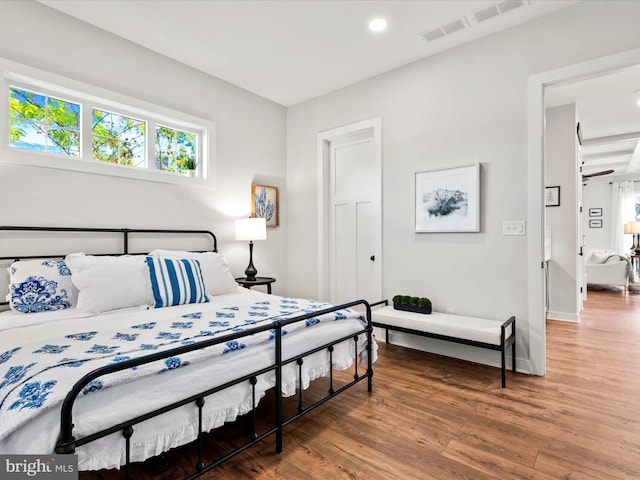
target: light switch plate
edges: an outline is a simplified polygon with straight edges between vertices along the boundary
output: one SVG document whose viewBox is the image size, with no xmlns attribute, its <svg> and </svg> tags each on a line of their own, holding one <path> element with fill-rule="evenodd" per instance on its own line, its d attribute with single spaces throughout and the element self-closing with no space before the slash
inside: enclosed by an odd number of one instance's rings
<svg viewBox="0 0 640 480">
<path fill-rule="evenodd" d="M 525 221 L 518 221 L 512 220 L 514 221 L 503 221 L 503 235 L 508 236 L 516 235 L 521 236 L 525 235 L 526 233 L 525 225 Z"/>
</svg>

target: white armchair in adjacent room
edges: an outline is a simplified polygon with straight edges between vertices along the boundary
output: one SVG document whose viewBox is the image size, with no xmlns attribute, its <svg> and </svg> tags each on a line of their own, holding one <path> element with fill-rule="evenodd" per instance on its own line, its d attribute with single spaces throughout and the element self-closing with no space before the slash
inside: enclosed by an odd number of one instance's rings
<svg viewBox="0 0 640 480">
<path fill-rule="evenodd" d="M 615 252 L 607 250 L 592 250 L 585 259 L 585 269 L 588 285 L 614 285 L 627 287 L 632 271 L 629 259 L 623 255 L 617 254 Z"/>
</svg>

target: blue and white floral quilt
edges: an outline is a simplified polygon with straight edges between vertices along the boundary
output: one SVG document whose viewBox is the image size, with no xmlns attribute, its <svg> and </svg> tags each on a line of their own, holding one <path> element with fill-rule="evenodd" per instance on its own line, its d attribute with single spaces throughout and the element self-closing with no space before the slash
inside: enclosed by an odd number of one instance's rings
<svg viewBox="0 0 640 480">
<path fill-rule="evenodd" d="M 85 374 L 99 367 L 215 337 L 243 331 L 274 321 L 320 310 L 330 305 L 306 300 L 270 296 L 270 300 L 264 300 L 247 305 L 218 307 L 210 311 L 194 304 L 192 312 L 177 314 L 169 308 L 119 316 L 111 314 L 43 325 L 20 328 L 3 332 L 0 342 L 0 441 L 41 412 L 59 406 L 72 386 Z M 143 377 L 181 368 L 212 357 L 226 355 L 255 345 L 273 342 L 276 330 L 269 330 L 205 349 L 198 350 L 96 379 L 86 386 L 81 395 L 88 395 L 108 387 Z M 347 309 L 289 325 L 283 329 L 282 336 L 325 322 L 356 318 L 365 322 L 364 316 L 355 311 Z M 49 327 L 45 337 L 42 333 L 43 327 Z"/>
</svg>

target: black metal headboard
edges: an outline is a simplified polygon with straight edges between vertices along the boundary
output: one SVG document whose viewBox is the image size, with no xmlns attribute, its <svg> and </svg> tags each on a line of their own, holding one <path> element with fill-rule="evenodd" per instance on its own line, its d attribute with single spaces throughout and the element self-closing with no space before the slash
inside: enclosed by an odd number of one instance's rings
<svg viewBox="0 0 640 480">
<path fill-rule="evenodd" d="M 116 254 L 130 254 L 129 249 L 129 236 L 132 234 L 173 234 L 196 235 L 206 235 L 211 238 L 212 246 L 211 251 L 217 252 L 217 238 L 213 233 L 207 230 L 175 229 L 142 229 L 120 228 L 94 228 L 72 227 L 50 227 L 28 226 L 0 226 L 0 231 L 19 231 L 42 232 L 65 232 L 88 233 L 119 233 L 123 235 L 123 242 L 122 251 Z M 69 252 L 59 255 L 50 254 L 42 255 L 19 256 L 20 259 L 35 258 L 47 258 L 62 257 L 66 256 Z M 0 260 L 9 260 L 16 259 L 19 257 L 13 256 L 0 256 Z"/>
<path fill-rule="evenodd" d="M 95 228 L 73 227 L 51 227 L 29 226 L 0 226 L 0 235 L 4 232 L 68 232 L 81 234 L 85 233 L 106 234 L 112 234 L 114 233 L 122 235 L 122 246 L 119 252 L 101 253 L 91 253 L 98 255 L 112 255 L 135 254 L 129 251 L 129 241 L 131 235 L 140 234 L 152 234 L 165 235 L 175 234 L 191 236 L 205 236 L 210 238 L 211 244 L 211 248 L 209 251 L 217 252 L 217 238 L 211 231 L 205 230 L 177 229 L 148 229 L 126 228 Z M 7 256 L 4 252 L 0 252 L 0 261 L 42 258 L 63 258 L 71 252 L 67 252 L 60 254 L 56 254 L 48 253 L 44 254 L 14 255 Z M 8 303 L 1 301 L 0 305 L 5 305 Z M 4 300 L 2 295 L 0 300 Z"/>
</svg>

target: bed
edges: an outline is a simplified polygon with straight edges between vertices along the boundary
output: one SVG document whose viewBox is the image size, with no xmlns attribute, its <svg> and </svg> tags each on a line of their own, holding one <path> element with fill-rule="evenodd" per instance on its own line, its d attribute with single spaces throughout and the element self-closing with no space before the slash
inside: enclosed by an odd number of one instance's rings
<svg viewBox="0 0 640 480">
<path fill-rule="evenodd" d="M 192 441 L 198 453 L 193 473 L 186 478 L 197 477 L 263 439 L 275 434 L 277 453 L 282 451 L 283 427 L 343 391 L 365 380 L 370 393 L 376 350 L 372 337 L 370 306 L 364 299 L 336 306 L 310 300 L 280 297 L 242 288 L 235 283 L 224 258 L 217 254 L 217 240 L 211 232 L 198 230 L 101 229 L 34 227 L 0 227 L 0 234 L 49 237 L 57 234 L 122 236 L 120 251 L 103 255 L 90 254 L 2 256 L 0 260 L 11 261 L 8 299 L 12 308 L 0 314 L 0 454 L 77 454 L 80 471 L 124 467 L 124 477 L 129 478 L 131 465 Z M 249 439 L 242 445 L 214 460 L 203 449 L 202 434 L 244 415 L 249 419 Z M 130 254 L 130 236 L 203 235 L 212 241 L 207 251 L 153 250 L 144 254 Z M 274 427 L 257 432 L 254 415 L 257 406 L 268 390 L 275 393 Z M 318 377 L 329 377 L 327 396 L 305 406 L 301 393 Z M 297 413 L 285 419 L 282 412 L 282 398 L 295 395 L 300 398 Z M 337 387 L 333 384 L 333 370 L 354 369 L 353 380 Z"/>
</svg>

